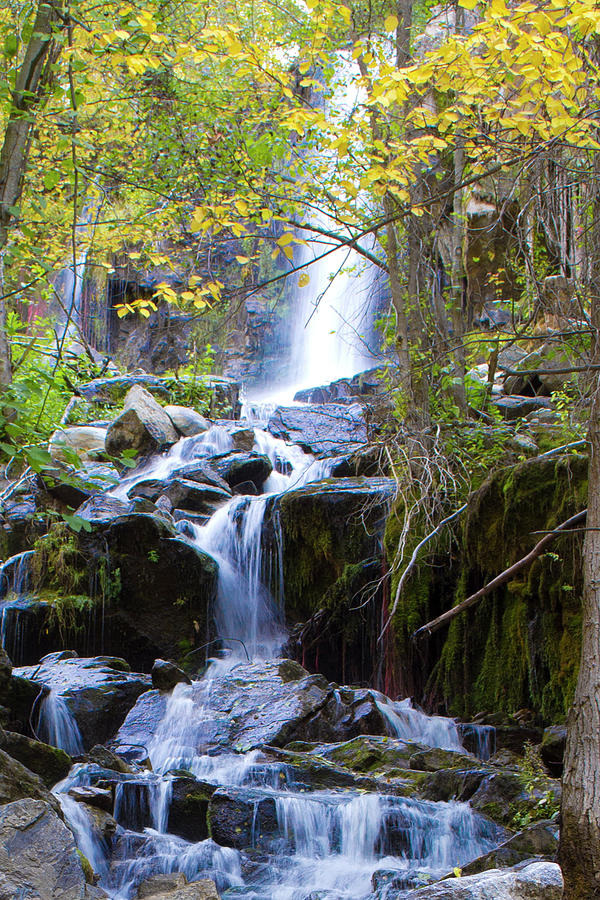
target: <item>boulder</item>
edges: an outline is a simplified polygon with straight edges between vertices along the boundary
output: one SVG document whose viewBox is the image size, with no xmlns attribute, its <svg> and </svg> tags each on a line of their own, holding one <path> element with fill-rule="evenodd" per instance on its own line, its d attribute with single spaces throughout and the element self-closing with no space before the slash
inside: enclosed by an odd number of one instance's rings
<svg viewBox="0 0 600 900">
<path fill-rule="evenodd" d="M 52 459 L 56 462 L 69 464 L 73 463 L 73 455 L 77 456 L 84 463 L 98 458 L 105 450 L 106 429 L 87 425 L 71 426 L 60 428 L 54 431 L 49 441 L 48 450 Z"/>
<path fill-rule="evenodd" d="M 48 803 L 34 799 L 25 799 L 7 804 L 0 811 L 0 896 L 5 900 L 69 900 L 89 900 L 106 897 L 104 891 L 87 884 L 81 857 L 78 852 L 71 832 Z"/>
<path fill-rule="evenodd" d="M 61 749 L 51 746 L 18 733 L 7 731 L 0 731 L 0 747 L 12 757 L 20 762 L 32 772 L 39 776 L 46 787 L 50 788 L 66 777 L 72 764 L 71 757 Z"/>
<path fill-rule="evenodd" d="M 467 875 L 476 874 L 487 870 L 513 866 L 525 860 L 535 858 L 555 859 L 558 847 L 558 827 L 555 823 L 544 821 L 530 826 L 502 843 L 498 847 L 487 854 L 474 860 L 463 867 L 463 873 Z"/>
<path fill-rule="evenodd" d="M 255 789 L 230 787 L 217 789 L 211 798 L 208 811 L 210 832 L 213 839 L 222 846 L 232 847 L 241 850 L 252 847 L 260 849 L 266 848 L 279 831 L 275 798 Z"/>
<path fill-rule="evenodd" d="M 172 478 L 195 482 L 220 488 L 231 495 L 231 490 L 228 484 L 214 469 L 207 460 L 196 459 L 189 462 L 173 471 Z"/>
<path fill-rule="evenodd" d="M 84 803 L 107 813 L 112 813 L 113 809 L 114 801 L 112 790 L 108 788 L 101 788 L 89 786 L 72 787 L 68 792 L 70 797 L 80 803 Z"/>
<path fill-rule="evenodd" d="M 230 451 L 213 457 L 209 460 L 211 467 L 226 481 L 230 488 L 234 488 L 238 485 L 248 481 L 253 482 L 259 491 L 271 473 L 273 468 L 271 461 L 267 456 L 251 451 Z"/>
<path fill-rule="evenodd" d="M 540 749 L 540 755 L 550 774 L 554 777 L 561 777 L 563 770 L 563 764 L 567 733 L 566 726 L 549 726 L 544 730 Z"/>
<path fill-rule="evenodd" d="M 107 657 L 81 658 L 58 652 L 44 657 L 39 666 L 26 667 L 16 670 L 20 674 L 51 687 L 54 696 L 61 699 L 80 732 L 84 747 L 91 747 L 100 741 L 104 742 L 114 735 L 139 696 L 151 688 L 151 680 L 149 676 L 131 672 L 128 664 L 124 660 Z M 45 710 L 43 702 L 40 707 L 40 731 L 45 720 Z"/>
<path fill-rule="evenodd" d="M 166 497 L 169 502 L 171 509 L 183 509 L 204 514 L 213 512 L 215 507 L 231 498 L 231 491 L 229 487 L 225 489 L 213 485 L 180 478 L 172 477 L 164 481 L 157 479 L 149 479 L 136 483 L 128 492 L 128 496 L 132 499 L 139 497 L 158 502 L 158 500 Z"/>
<path fill-rule="evenodd" d="M 32 772 L 4 751 L 0 749 L 0 805 L 8 804 L 26 798 L 42 801 L 56 811 L 60 812 L 60 806 L 57 799 L 47 790 L 40 777 Z"/>
<path fill-rule="evenodd" d="M 362 406 L 356 403 L 348 405 L 330 403 L 325 406 L 319 405 L 308 405 L 300 407 L 278 407 L 271 416 L 267 425 L 267 430 L 277 437 L 300 445 L 307 451 L 319 456 L 349 453 L 358 449 L 367 442 L 367 429 Z"/>
<path fill-rule="evenodd" d="M 492 870 L 479 874 L 445 880 L 429 886 L 407 893 L 388 895 L 389 900 L 395 900 L 395 896 L 401 896 L 406 900 L 493 900 L 550 900 L 561 900 L 563 889 L 562 875 L 559 866 L 553 863 L 536 861 L 523 864 L 512 869 Z"/>
<path fill-rule="evenodd" d="M 88 751 L 87 756 L 90 761 L 95 763 L 105 769 L 112 770 L 121 774 L 131 774 L 133 770 L 124 760 L 102 745 L 95 745 Z"/>
<path fill-rule="evenodd" d="M 170 418 L 180 435 L 187 437 L 194 436 L 207 431 L 211 423 L 195 410 L 189 407 L 173 405 L 165 405 L 164 410 Z"/>
<path fill-rule="evenodd" d="M 180 682 L 191 684 L 189 676 L 173 662 L 161 659 L 157 659 L 154 663 L 151 674 L 153 687 L 159 690 L 166 691 L 170 691 Z"/>
<path fill-rule="evenodd" d="M 114 457 L 119 457 L 126 451 L 135 451 L 140 460 L 179 441 L 179 436 L 169 416 L 148 391 L 138 385 L 134 385 L 127 394 L 124 405 L 124 411 L 110 426 L 107 432 L 105 445 L 107 453 Z"/>
<path fill-rule="evenodd" d="M 182 873 L 171 873 L 151 876 L 139 885 L 137 894 L 138 900 L 220 900 L 214 881 L 207 879 L 196 881 L 190 883 Z"/>
<path fill-rule="evenodd" d="M 167 831 L 192 842 L 196 842 L 204 840 L 209 836 L 208 821 L 209 802 L 215 791 L 215 786 L 201 782 L 194 777 L 181 775 L 173 778 L 171 788 L 171 798 L 168 817 Z"/>
<path fill-rule="evenodd" d="M 252 450 L 255 440 L 255 436 L 254 429 L 250 427 L 245 427 L 241 428 L 235 428 L 230 433 L 234 449 L 248 451 Z"/>
<path fill-rule="evenodd" d="M 80 393 L 83 398 L 94 403 L 119 404 L 126 396 L 133 386 L 141 386 L 153 396 L 168 400 L 171 395 L 165 381 L 153 375 L 143 374 L 123 375 L 93 380 L 80 387 Z"/>
<path fill-rule="evenodd" d="M 492 398 L 491 404 L 501 415 L 506 421 L 511 421 L 522 418 L 535 411 L 542 409 L 552 409 L 551 401 L 547 397 L 511 395 Z"/>
</svg>

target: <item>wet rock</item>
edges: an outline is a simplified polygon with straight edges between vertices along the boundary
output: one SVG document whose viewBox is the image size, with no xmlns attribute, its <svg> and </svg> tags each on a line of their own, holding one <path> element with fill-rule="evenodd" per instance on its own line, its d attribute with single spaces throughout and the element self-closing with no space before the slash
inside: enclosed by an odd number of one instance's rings
<svg viewBox="0 0 600 900">
<path fill-rule="evenodd" d="M 230 451 L 211 458 L 211 467 L 226 481 L 230 488 L 234 488 L 238 485 L 248 481 L 252 482 L 259 491 L 271 473 L 273 468 L 271 461 L 267 456 L 251 451 Z"/>
<path fill-rule="evenodd" d="M 10 682 L 13 666 L 8 654 L 4 648 L 0 648 L 0 697 L 2 697 Z"/>
<path fill-rule="evenodd" d="M 99 809 L 105 812 L 112 813 L 113 807 L 113 795 L 112 790 L 95 787 L 82 786 L 71 788 L 68 793 L 71 798 L 77 801 Z"/>
<path fill-rule="evenodd" d="M 157 657 L 175 658 L 180 651 L 181 641 L 187 641 L 191 647 L 210 637 L 212 622 L 209 612 L 217 585 L 217 566 L 213 559 L 184 540 L 176 532 L 173 524 L 162 517 L 141 513 L 132 513 L 107 521 L 95 521 L 90 534 L 82 532 L 77 536 L 77 547 L 84 565 L 97 575 L 97 584 L 105 585 L 110 594 L 110 604 L 102 603 L 102 597 L 95 598 L 105 646 L 114 654 L 126 653 L 134 667 L 148 671 Z"/>
<path fill-rule="evenodd" d="M 463 768 L 471 766 L 475 761 L 456 751 L 446 750 L 439 748 L 430 748 L 426 750 L 419 751 L 411 756 L 410 761 L 410 768 L 421 771 L 432 772 L 442 769 L 449 769 L 457 767 Z"/>
<path fill-rule="evenodd" d="M 274 798 L 259 791 L 247 788 L 220 788 L 212 796 L 209 806 L 209 819 L 211 836 L 219 845 L 241 849 L 252 847 L 266 847 L 278 832 L 277 812 Z"/>
<path fill-rule="evenodd" d="M 181 683 L 192 684 L 189 676 L 173 662 L 161 659 L 157 659 L 154 663 L 151 674 L 153 687 L 159 690 L 166 691 L 172 690 L 176 684 Z"/>
<path fill-rule="evenodd" d="M 140 460 L 177 442 L 179 436 L 169 416 L 147 390 L 140 386 L 136 385 L 130 389 L 125 399 L 124 412 L 109 426 L 105 443 L 107 454 L 118 458 L 126 451 L 135 451 Z"/>
<path fill-rule="evenodd" d="M 534 394 L 549 397 L 553 392 L 562 390 L 567 382 L 573 378 L 572 373 L 561 373 L 553 370 L 568 368 L 576 364 L 574 358 L 563 348 L 559 348 L 556 343 L 547 342 L 518 361 L 514 367 L 517 372 L 524 370 L 523 374 L 507 375 L 504 382 L 504 388 L 507 394 Z M 539 374 L 527 375 L 525 371 L 546 370 Z"/>
<path fill-rule="evenodd" d="M 54 461 L 62 463 L 73 463 L 73 455 L 77 456 L 83 463 L 96 459 L 104 453 L 105 447 L 106 429 L 92 426 L 71 426 L 55 430 L 50 439 L 48 447 L 49 454 Z"/>
<path fill-rule="evenodd" d="M 183 873 L 175 873 L 164 875 L 155 875 L 144 881 L 138 888 L 137 900 L 219 900 L 219 896 L 214 882 L 209 879 L 203 879 L 189 883 Z"/>
<path fill-rule="evenodd" d="M 463 867 L 463 875 L 476 874 L 487 870 L 513 866 L 522 861 L 534 858 L 542 858 L 554 860 L 558 849 L 558 824 L 550 822 L 539 822 L 530 826 L 502 843 L 494 850 Z"/>
<path fill-rule="evenodd" d="M 210 485 L 221 489 L 231 495 L 231 489 L 228 484 L 207 461 L 201 460 L 194 460 L 173 471 L 172 477 L 178 479 L 195 482 L 199 484 Z"/>
<path fill-rule="evenodd" d="M 309 674 L 307 670 L 302 667 L 296 660 L 286 659 L 280 662 L 277 670 L 279 675 L 284 683 L 295 681 L 297 681 L 308 676 Z"/>
<path fill-rule="evenodd" d="M 57 696 L 63 699 L 81 734 L 84 747 L 90 747 L 99 741 L 105 741 L 112 737 L 139 696 L 151 687 L 150 676 L 130 672 L 129 666 L 124 660 L 105 657 L 86 658 L 72 657 L 66 658 L 62 653 L 52 653 L 45 657 L 37 667 L 23 667 L 18 673 L 50 687 Z"/>
<path fill-rule="evenodd" d="M 553 777 L 561 777 L 563 770 L 563 763 L 567 733 L 566 726 L 549 726 L 544 731 L 540 751 L 541 757 L 548 770 Z"/>
<path fill-rule="evenodd" d="M 91 497 L 82 504 L 75 512 L 78 516 L 95 525 L 108 525 L 116 518 L 133 513 L 134 507 L 133 503 L 129 503 L 116 498 L 100 494 L 101 495 Z"/>
<path fill-rule="evenodd" d="M 0 747 L 12 757 L 20 762 L 32 772 L 39 775 L 46 787 L 50 788 L 66 777 L 72 764 L 70 756 L 62 750 L 20 734 L 3 730 L 0 734 Z"/>
<path fill-rule="evenodd" d="M 139 497 L 155 500 L 166 497 L 172 509 L 185 509 L 193 512 L 208 513 L 212 512 L 216 506 L 228 500 L 232 496 L 229 488 L 225 489 L 208 484 L 201 484 L 197 482 L 173 477 L 166 481 L 155 479 L 150 479 L 138 483 L 129 490 L 128 495 L 131 499 Z"/>
<path fill-rule="evenodd" d="M 170 399 L 170 393 L 165 382 L 156 376 L 144 374 L 125 375 L 92 380 L 80 388 L 80 392 L 83 398 L 89 401 L 97 403 L 108 403 L 119 404 L 126 396 L 133 386 L 138 385 L 142 387 L 153 395 L 165 399 Z"/>
<path fill-rule="evenodd" d="M 87 884 L 81 859 L 75 846 L 73 835 L 49 804 L 36 799 L 28 799 L 10 803 L 0 810 L 0 895 L 7 900 L 21 900 L 26 897 L 30 900 L 80 900 L 106 897 L 104 891 Z"/>
<path fill-rule="evenodd" d="M 129 774 L 133 771 L 129 765 L 121 758 L 107 748 L 101 745 L 95 745 L 88 751 L 87 756 L 91 762 L 94 762 L 103 768 L 111 770 L 123 774 Z"/>
<path fill-rule="evenodd" d="M 505 420 L 512 421 L 524 417 L 530 413 L 542 409 L 548 409 L 552 408 L 551 402 L 548 398 L 514 395 L 492 398 L 491 403 L 500 413 Z"/>
<path fill-rule="evenodd" d="M 215 786 L 204 783 L 192 777 L 178 776 L 172 780 L 172 790 L 167 829 L 169 833 L 173 833 L 191 842 L 196 842 L 204 840 L 209 836 L 208 817 L 209 802 L 215 791 Z"/>
<path fill-rule="evenodd" d="M 178 432 L 183 436 L 188 437 L 197 435 L 207 431 L 210 426 L 210 422 L 192 408 L 173 405 L 167 405 L 163 409 L 171 419 Z"/>
<path fill-rule="evenodd" d="M 230 433 L 233 443 L 234 449 L 238 450 L 251 451 L 253 447 L 255 439 L 254 428 L 235 428 Z"/>
<path fill-rule="evenodd" d="M 468 798 L 463 795 L 459 799 L 469 799 L 473 808 L 499 823 L 510 827 L 514 825 L 515 817 L 519 818 L 524 815 L 538 819 L 541 810 L 552 806 L 558 809 L 561 791 L 559 782 L 545 777 L 536 778 L 534 784 L 526 786 L 520 773 L 505 770 L 487 775 L 481 782 L 476 791 Z"/>
<path fill-rule="evenodd" d="M 317 405 L 309 405 L 301 407 L 278 407 L 271 416 L 266 429 L 276 437 L 299 444 L 307 451 L 320 455 L 335 455 L 353 452 L 367 442 L 367 430 L 362 407 L 358 404 L 346 405 L 331 403 L 325 406 Z"/>
<path fill-rule="evenodd" d="M 348 378 L 339 379 L 326 385 L 308 388 L 297 392 L 293 400 L 316 404 L 327 404 L 354 399 L 361 396 L 373 396 L 381 386 L 381 370 L 372 369 Z"/>
<path fill-rule="evenodd" d="M 506 870 L 493 870 L 480 874 L 445 880 L 421 889 L 402 894 L 404 900 L 491 900 L 561 900 L 563 888 L 562 875 L 558 865 L 546 862 L 532 862 Z M 389 900 L 395 900 L 396 895 L 391 895 Z"/>
<path fill-rule="evenodd" d="M 0 805 L 7 804 L 26 798 L 42 801 L 56 811 L 60 812 L 60 806 L 57 800 L 45 787 L 40 777 L 32 772 L 4 751 L 0 749 Z"/>
</svg>

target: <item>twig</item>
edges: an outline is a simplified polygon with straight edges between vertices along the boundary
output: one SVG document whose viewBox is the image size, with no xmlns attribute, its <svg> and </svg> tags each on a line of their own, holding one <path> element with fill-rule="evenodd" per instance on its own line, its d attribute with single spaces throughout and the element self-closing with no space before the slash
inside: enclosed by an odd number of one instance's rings
<svg viewBox="0 0 600 900">
<path fill-rule="evenodd" d="M 475 593 L 461 602 L 456 606 L 416 630 L 411 636 L 413 640 L 423 634 L 430 635 L 465 610 L 469 608 L 496 588 L 507 582 L 517 573 L 528 566 L 536 558 L 540 556 L 545 547 L 557 537 L 585 518 L 587 514 L 587 509 L 571 517 L 549 533 L 536 544 L 528 554 L 506 569 Z"/>
<path fill-rule="evenodd" d="M 397 586 L 393 605 L 386 622 L 378 638 L 378 643 L 381 641 L 390 624 L 397 609 L 403 588 L 410 574 L 416 563 L 419 552 L 423 546 L 431 540 L 434 536 L 438 534 L 442 527 L 458 517 L 467 507 L 467 502 L 456 511 L 438 523 L 434 530 L 424 537 L 415 548 L 409 561 L 400 578 Z"/>
</svg>

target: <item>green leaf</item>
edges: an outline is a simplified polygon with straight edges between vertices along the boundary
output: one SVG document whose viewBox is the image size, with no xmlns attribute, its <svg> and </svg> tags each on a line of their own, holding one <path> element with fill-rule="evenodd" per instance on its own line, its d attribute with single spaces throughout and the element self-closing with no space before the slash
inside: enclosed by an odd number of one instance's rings
<svg viewBox="0 0 600 900">
<path fill-rule="evenodd" d="M 44 176 L 44 186 L 47 190 L 51 190 L 56 187 L 60 180 L 61 176 L 59 172 L 54 170 L 47 172 Z"/>
</svg>

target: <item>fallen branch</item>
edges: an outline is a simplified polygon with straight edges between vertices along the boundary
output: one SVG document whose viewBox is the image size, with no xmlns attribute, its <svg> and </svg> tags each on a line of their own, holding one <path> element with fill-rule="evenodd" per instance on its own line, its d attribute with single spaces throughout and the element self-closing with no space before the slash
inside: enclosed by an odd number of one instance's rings
<svg viewBox="0 0 600 900">
<path fill-rule="evenodd" d="M 409 575 L 416 564 L 419 552 L 423 546 L 439 533 L 442 527 L 460 515 L 466 509 L 467 505 L 466 503 L 449 516 L 439 522 L 435 529 L 423 538 L 415 548 L 410 559 L 399 580 L 395 594 L 394 602 L 386 622 L 378 638 L 378 643 L 382 640 L 390 624 L 397 609 L 403 588 Z"/>
<path fill-rule="evenodd" d="M 496 588 L 510 580 L 517 573 L 531 564 L 535 558 L 539 557 L 546 547 L 557 537 L 584 519 L 587 514 L 587 509 L 578 513 L 559 525 L 538 542 L 527 555 L 502 572 L 474 594 L 464 600 L 457 605 L 421 627 L 412 634 L 411 639 L 415 639 L 424 634 L 430 635 L 465 610 L 469 608 Z"/>
</svg>

